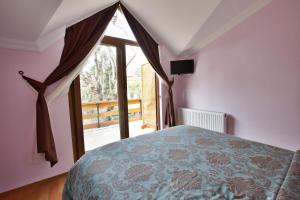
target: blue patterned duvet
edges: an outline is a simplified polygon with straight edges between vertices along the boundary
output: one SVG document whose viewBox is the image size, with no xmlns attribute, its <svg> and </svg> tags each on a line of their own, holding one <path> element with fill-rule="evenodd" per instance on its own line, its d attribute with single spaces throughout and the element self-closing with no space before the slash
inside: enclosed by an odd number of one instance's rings
<svg viewBox="0 0 300 200">
<path fill-rule="evenodd" d="M 300 199 L 300 151 L 296 153 L 271 146 L 241 139 L 236 137 L 190 126 L 179 126 L 145 135 L 123 140 L 98 148 L 87 153 L 74 165 L 70 171 L 64 188 L 63 199 L 68 200 L 75 200 L 84 199 L 88 200 L 107 199 L 159 199 L 163 200 L 172 199 L 261 199 L 278 199 L 283 200 Z"/>
</svg>

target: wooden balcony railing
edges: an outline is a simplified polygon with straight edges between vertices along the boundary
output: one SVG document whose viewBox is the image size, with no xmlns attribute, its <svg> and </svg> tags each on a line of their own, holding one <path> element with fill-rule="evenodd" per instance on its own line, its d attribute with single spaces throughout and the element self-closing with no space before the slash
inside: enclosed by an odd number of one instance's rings
<svg viewBox="0 0 300 200">
<path fill-rule="evenodd" d="M 118 105 L 118 101 L 102 101 L 100 102 L 96 102 L 82 103 L 82 109 L 83 113 L 82 118 L 84 120 L 90 120 L 97 119 L 97 123 L 84 123 L 83 126 L 84 129 L 98 128 L 116 124 L 120 123 L 119 122 L 119 120 L 108 120 L 105 118 L 110 117 L 117 117 L 119 114 Z M 128 102 L 129 107 L 132 107 L 129 105 L 136 105 L 135 108 L 130 108 L 128 110 L 129 117 L 129 121 L 135 121 L 140 120 L 142 119 L 141 100 L 142 99 L 129 99 Z M 101 112 L 102 107 L 103 108 L 110 108 L 108 107 L 115 108 L 109 111 Z M 85 113 L 90 110 L 94 110 L 92 114 L 85 114 Z"/>
</svg>

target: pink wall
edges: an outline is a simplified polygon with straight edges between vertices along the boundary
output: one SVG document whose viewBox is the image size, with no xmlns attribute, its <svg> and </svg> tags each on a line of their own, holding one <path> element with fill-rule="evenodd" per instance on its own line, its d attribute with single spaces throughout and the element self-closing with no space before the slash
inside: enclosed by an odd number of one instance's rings
<svg viewBox="0 0 300 200">
<path fill-rule="evenodd" d="M 196 70 L 193 75 L 186 77 L 179 77 L 181 83 L 176 92 L 185 91 L 176 97 L 181 99 L 181 105 L 191 108 L 226 112 L 232 115 L 229 126 L 229 132 L 240 137 L 262 142 L 293 150 L 300 149 L 300 21 L 300 0 L 275 0 L 269 5 L 203 49 L 196 56 Z"/>
<path fill-rule="evenodd" d="M 0 132 L 1 136 L 0 143 L 0 193 L 7 190 L 40 180 L 49 177 L 68 171 L 73 163 L 72 148 L 69 117 L 69 112 L 67 104 L 67 96 L 60 96 L 49 105 L 50 113 L 59 162 L 52 168 L 36 152 L 35 132 L 35 109 L 36 95 L 32 88 L 18 75 L 18 70 L 24 70 L 25 74 L 39 80 L 44 80 L 49 73 L 56 67 L 59 61 L 63 45 L 63 39 L 56 43 L 41 53 L 21 51 L 5 49 L 0 49 L 0 92 L 1 96 L 0 111 Z"/>
</svg>

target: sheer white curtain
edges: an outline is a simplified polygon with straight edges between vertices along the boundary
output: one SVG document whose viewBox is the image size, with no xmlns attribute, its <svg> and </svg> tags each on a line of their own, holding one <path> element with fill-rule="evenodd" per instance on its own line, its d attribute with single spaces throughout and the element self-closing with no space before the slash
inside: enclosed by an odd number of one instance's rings
<svg viewBox="0 0 300 200">
<path fill-rule="evenodd" d="M 86 64 L 90 56 L 94 54 L 95 51 L 98 44 L 100 43 L 104 36 L 104 34 L 103 34 L 95 45 L 91 50 L 89 53 L 75 69 L 69 74 L 56 83 L 55 83 L 47 88 L 47 90 L 45 94 L 45 99 L 46 97 L 47 104 L 49 104 L 54 100 L 60 95 L 64 93 L 67 94 L 69 90 L 69 88 L 74 79 L 79 75 L 83 68 Z"/>
<path fill-rule="evenodd" d="M 165 118 L 165 112 L 167 104 L 169 98 L 168 87 L 167 83 L 159 76 L 158 75 L 159 81 L 159 95 L 160 111 L 159 111 L 161 118 L 160 116 L 160 121 L 161 129 L 165 128 L 166 127 L 164 122 Z M 159 51 L 159 55 L 161 64 L 169 78 L 170 76 L 169 70 L 170 68 L 170 60 L 172 60 L 171 56 L 169 52 L 166 48 L 165 46 L 161 45 L 158 46 Z"/>
</svg>

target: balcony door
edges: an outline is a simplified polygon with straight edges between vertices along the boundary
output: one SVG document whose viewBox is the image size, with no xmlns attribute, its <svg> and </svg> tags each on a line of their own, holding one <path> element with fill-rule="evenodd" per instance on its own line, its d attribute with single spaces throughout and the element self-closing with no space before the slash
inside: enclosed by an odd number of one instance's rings
<svg viewBox="0 0 300 200">
<path fill-rule="evenodd" d="M 85 152 L 112 142 L 154 131 L 159 127 L 157 79 L 155 73 L 143 54 L 137 42 L 108 36 L 105 36 L 101 42 L 96 48 L 95 52 L 90 58 L 79 76 L 75 79 L 71 86 L 69 94 L 70 111 L 72 131 L 74 158 L 76 161 Z"/>
</svg>

